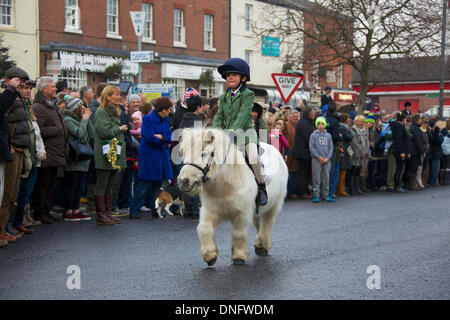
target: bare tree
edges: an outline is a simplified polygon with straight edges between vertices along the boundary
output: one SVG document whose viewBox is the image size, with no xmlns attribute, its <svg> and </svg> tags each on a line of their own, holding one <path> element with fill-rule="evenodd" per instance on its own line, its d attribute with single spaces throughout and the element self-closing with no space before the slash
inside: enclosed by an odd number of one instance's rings
<svg viewBox="0 0 450 320">
<path fill-rule="evenodd" d="M 290 58 L 289 63 L 294 67 L 302 67 L 306 70 L 320 67 L 335 67 L 341 65 L 351 65 L 361 76 L 359 104 L 361 111 L 365 103 L 367 95 L 372 86 L 376 84 L 376 80 L 369 78 L 369 70 L 377 64 L 381 59 L 430 55 L 437 55 L 440 41 L 439 36 L 441 32 L 441 0 L 283 0 L 265 0 L 274 8 L 284 5 L 288 10 L 288 14 L 276 15 L 277 10 L 266 10 L 264 19 L 271 21 L 271 28 L 259 28 L 256 24 L 254 30 L 257 35 L 277 34 L 290 50 L 287 54 Z"/>
</svg>

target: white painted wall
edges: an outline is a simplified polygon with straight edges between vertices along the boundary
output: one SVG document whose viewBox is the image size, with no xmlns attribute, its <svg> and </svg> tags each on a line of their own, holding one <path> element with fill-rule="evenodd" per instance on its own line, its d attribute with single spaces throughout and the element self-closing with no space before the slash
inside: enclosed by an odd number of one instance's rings
<svg viewBox="0 0 450 320">
<path fill-rule="evenodd" d="M 286 60 L 286 49 L 281 42 L 280 57 L 263 56 L 261 52 L 262 50 L 262 36 L 257 36 L 253 31 L 245 32 L 245 5 L 248 4 L 252 6 L 252 12 L 251 23 L 261 27 L 270 26 L 270 22 L 267 18 L 267 12 L 274 9 L 269 4 L 253 0 L 231 0 L 231 57 L 236 57 L 244 59 L 246 50 L 251 50 L 250 60 L 251 80 L 250 84 L 256 86 L 275 87 L 274 83 L 271 77 L 271 73 L 281 73 L 283 65 Z M 277 15 L 286 15 L 287 9 L 282 7 L 276 7 Z M 266 36 L 277 37 L 276 33 L 266 34 Z"/>
<path fill-rule="evenodd" d="M 9 53 L 12 60 L 16 62 L 17 66 L 25 70 L 29 74 L 31 79 L 35 79 L 39 73 L 39 25 L 38 0 L 13 0 L 13 25 L 10 27 L 0 26 L 0 35 L 3 39 L 3 45 L 10 47 Z M 0 75 L 0 77 L 4 77 L 4 75 Z"/>
</svg>

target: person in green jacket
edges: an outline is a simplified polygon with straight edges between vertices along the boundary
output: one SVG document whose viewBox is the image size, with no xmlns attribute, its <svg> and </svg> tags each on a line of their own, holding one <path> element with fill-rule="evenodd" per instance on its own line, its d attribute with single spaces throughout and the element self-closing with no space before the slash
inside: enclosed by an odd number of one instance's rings
<svg viewBox="0 0 450 320">
<path fill-rule="evenodd" d="M 77 98 L 70 98 L 63 110 L 63 121 L 68 130 L 68 134 L 67 159 L 67 164 L 65 170 L 63 182 L 64 212 L 64 221 L 71 221 L 92 220 L 89 216 L 84 215 L 80 210 L 80 202 L 82 183 L 88 169 L 91 160 L 83 160 L 79 161 L 74 158 L 70 151 L 70 141 L 78 141 L 82 143 L 88 144 L 93 137 L 93 128 L 89 120 L 91 113 L 90 109 L 83 106 L 83 101 Z"/>
<path fill-rule="evenodd" d="M 264 169 L 258 153 L 258 140 L 256 131 L 252 122 L 251 114 L 254 104 L 255 93 L 246 87 L 246 82 L 250 80 L 250 69 L 247 62 L 239 58 L 231 58 L 223 65 L 218 68 L 219 74 L 227 81 L 228 89 L 219 99 L 219 108 L 213 120 L 212 127 L 217 128 L 234 131 L 237 135 L 237 145 L 244 144 L 246 153 L 250 164 L 255 175 L 256 181 L 258 185 L 258 193 L 256 203 L 259 207 L 267 204 L 267 195 L 264 177 Z M 244 135 L 243 139 L 239 133 L 240 129 Z"/>
<path fill-rule="evenodd" d="M 97 225 L 108 225 L 120 223 L 120 219 L 112 217 L 112 189 L 119 170 L 126 168 L 126 146 L 123 133 L 128 129 L 128 125 L 120 125 L 120 118 L 121 110 L 119 105 L 121 101 L 121 92 L 119 87 L 110 85 L 104 88 L 101 99 L 101 104 L 97 109 L 94 122 L 94 155 L 97 178 L 94 194 L 94 198 L 96 206 L 97 220 Z"/>
</svg>

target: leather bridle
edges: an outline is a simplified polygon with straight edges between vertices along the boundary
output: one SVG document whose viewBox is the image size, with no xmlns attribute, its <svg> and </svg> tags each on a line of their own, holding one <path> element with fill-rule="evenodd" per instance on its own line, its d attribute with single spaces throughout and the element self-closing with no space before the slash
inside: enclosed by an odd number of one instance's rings
<svg viewBox="0 0 450 320">
<path fill-rule="evenodd" d="M 208 178 L 207 177 L 208 173 L 211 167 L 215 155 L 215 151 L 214 149 L 211 153 L 207 163 L 205 167 L 203 168 L 198 165 L 194 163 L 190 163 L 188 162 L 183 164 L 185 165 L 189 165 L 194 167 L 201 171 L 203 174 L 202 178 L 201 179 L 202 182 L 205 183 L 210 179 Z M 225 162 L 231 148 L 231 143 L 232 145 L 231 139 L 230 141 L 226 155 L 224 159 L 224 163 Z"/>
</svg>

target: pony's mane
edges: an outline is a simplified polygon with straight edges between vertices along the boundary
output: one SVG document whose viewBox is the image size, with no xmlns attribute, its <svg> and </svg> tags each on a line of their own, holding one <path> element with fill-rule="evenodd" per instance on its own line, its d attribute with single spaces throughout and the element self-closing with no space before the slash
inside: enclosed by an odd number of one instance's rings
<svg viewBox="0 0 450 320">
<path fill-rule="evenodd" d="M 182 138 L 180 142 L 180 150 L 183 151 L 188 150 L 188 148 L 192 148 L 195 141 L 203 141 L 206 143 L 209 139 L 210 136 L 214 136 L 213 146 L 216 149 L 222 148 L 224 145 L 226 146 L 230 145 L 230 139 L 225 131 L 220 129 L 206 128 L 187 128 L 183 130 Z"/>
<path fill-rule="evenodd" d="M 239 164 L 245 164 L 244 156 L 238 149 L 225 130 L 210 128 L 185 128 L 182 137 L 180 144 L 180 151 L 184 153 L 193 150 L 194 142 L 203 141 L 202 148 L 205 148 L 213 135 L 214 137 L 212 144 L 215 151 L 215 159 L 216 163 L 223 164 L 226 156 L 227 157 L 225 163 L 230 165 Z M 228 180 L 228 178 L 234 178 L 225 174 L 221 174 L 221 179 Z M 242 174 L 239 169 L 234 173 Z"/>
</svg>

